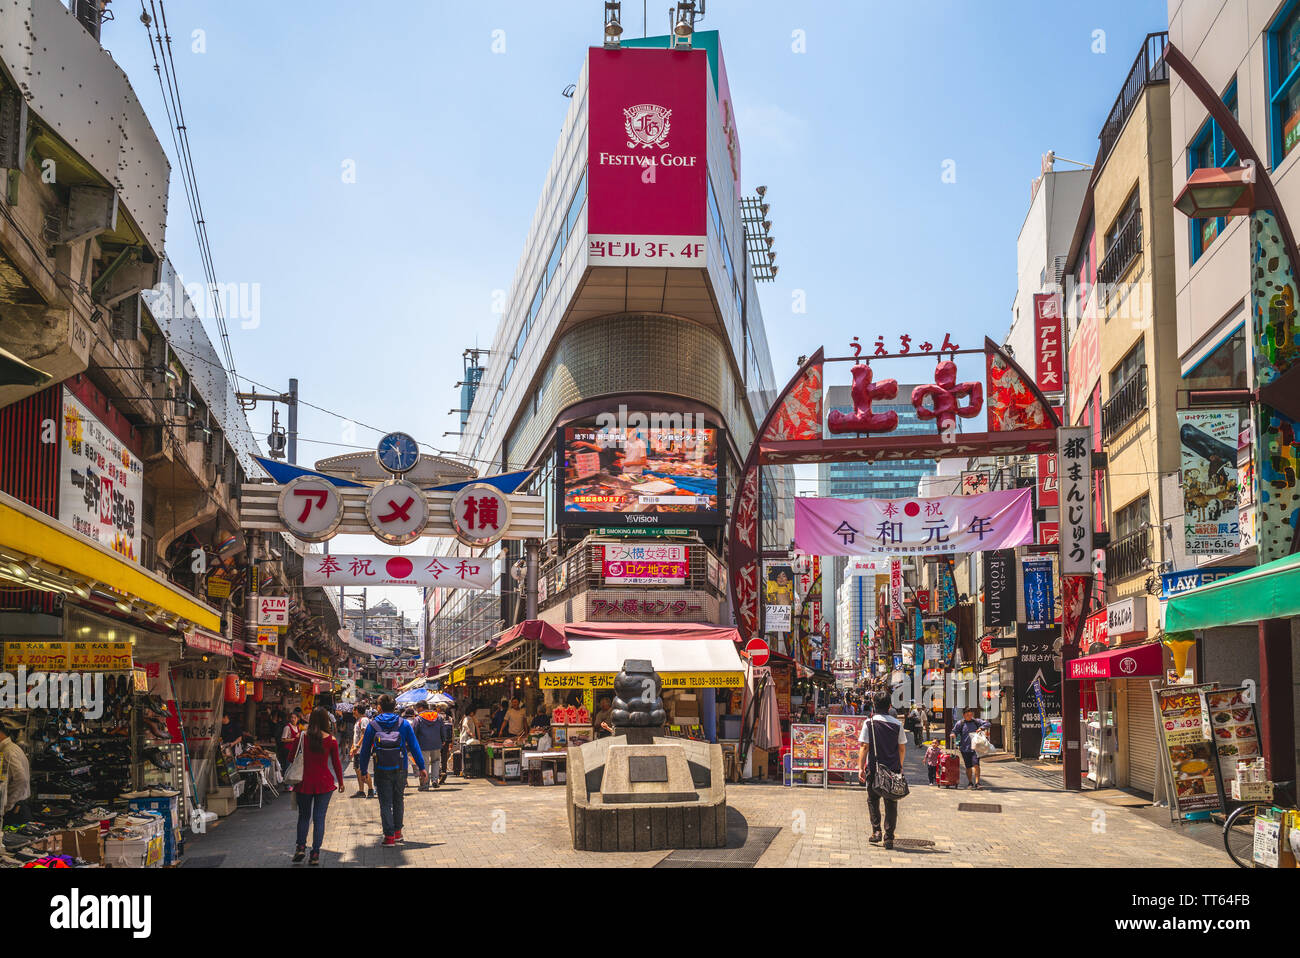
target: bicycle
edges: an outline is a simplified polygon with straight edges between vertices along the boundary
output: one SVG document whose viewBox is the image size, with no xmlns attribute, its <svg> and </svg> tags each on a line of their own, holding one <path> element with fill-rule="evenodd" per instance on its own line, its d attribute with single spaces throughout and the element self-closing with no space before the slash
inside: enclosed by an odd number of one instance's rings
<svg viewBox="0 0 1300 958">
<path fill-rule="evenodd" d="M 1245 802 L 1228 814 L 1223 827 L 1223 838 L 1225 849 L 1235 864 L 1243 868 L 1255 868 L 1253 858 L 1255 822 L 1258 813 L 1277 807 L 1293 811 L 1297 808 L 1295 794 L 1295 781 L 1274 783 L 1274 802 Z"/>
</svg>

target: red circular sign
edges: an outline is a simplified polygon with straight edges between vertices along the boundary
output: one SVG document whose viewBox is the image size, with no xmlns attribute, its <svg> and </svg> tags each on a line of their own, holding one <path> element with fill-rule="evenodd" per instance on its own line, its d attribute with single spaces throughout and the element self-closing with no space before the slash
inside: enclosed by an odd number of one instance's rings
<svg viewBox="0 0 1300 958">
<path fill-rule="evenodd" d="M 413 564 L 407 557 L 397 556 L 387 560 L 385 564 L 385 569 L 388 575 L 394 579 L 405 579 L 409 577 L 413 570 Z"/>
<path fill-rule="evenodd" d="M 769 659 L 770 651 L 768 644 L 763 639 L 755 637 L 749 640 L 745 647 L 745 651 L 749 654 L 752 664 L 757 667 L 761 667 L 766 665 Z"/>
<path fill-rule="evenodd" d="M 992 644 L 992 639 L 990 636 L 986 636 L 981 639 L 980 646 L 981 650 L 986 654 L 992 654 L 995 650 Z"/>
<path fill-rule="evenodd" d="M 915 502 L 908 502 L 904 507 L 904 513 L 909 517 L 916 517 L 920 511 L 920 505 Z"/>
</svg>

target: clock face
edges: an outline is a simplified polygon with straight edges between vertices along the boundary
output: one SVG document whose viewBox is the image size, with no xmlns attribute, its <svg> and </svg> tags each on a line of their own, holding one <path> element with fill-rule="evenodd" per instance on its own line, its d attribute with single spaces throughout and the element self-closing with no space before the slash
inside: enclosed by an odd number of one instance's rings
<svg viewBox="0 0 1300 958">
<path fill-rule="evenodd" d="M 382 466 L 391 472 L 398 473 L 407 472 L 415 466 L 420 456 L 418 445 L 413 438 L 404 433 L 395 432 L 382 437 L 377 448 L 377 456 Z"/>
</svg>

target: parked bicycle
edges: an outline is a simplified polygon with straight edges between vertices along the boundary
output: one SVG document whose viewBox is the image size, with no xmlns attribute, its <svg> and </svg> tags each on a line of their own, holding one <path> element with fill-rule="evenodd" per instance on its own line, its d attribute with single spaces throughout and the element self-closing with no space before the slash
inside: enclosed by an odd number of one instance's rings
<svg viewBox="0 0 1300 958">
<path fill-rule="evenodd" d="M 1254 856 L 1255 822 L 1258 815 L 1275 807 L 1294 811 L 1297 807 L 1294 781 L 1274 783 L 1274 800 L 1270 802 L 1245 802 L 1228 814 L 1223 827 L 1223 838 L 1226 851 L 1235 864 L 1243 868 L 1255 868 Z"/>
</svg>

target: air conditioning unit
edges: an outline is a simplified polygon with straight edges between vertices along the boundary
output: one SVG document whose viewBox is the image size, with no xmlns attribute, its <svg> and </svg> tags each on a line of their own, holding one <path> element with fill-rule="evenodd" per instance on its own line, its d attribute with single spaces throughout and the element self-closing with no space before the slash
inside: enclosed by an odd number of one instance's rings
<svg viewBox="0 0 1300 958">
<path fill-rule="evenodd" d="M 131 341 L 138 340 L 142 332 L 141 300 L 139 294 L 132 294 L 112 307 L 109 329 L 111 338 L 117 341 Z"/>
</svg>

